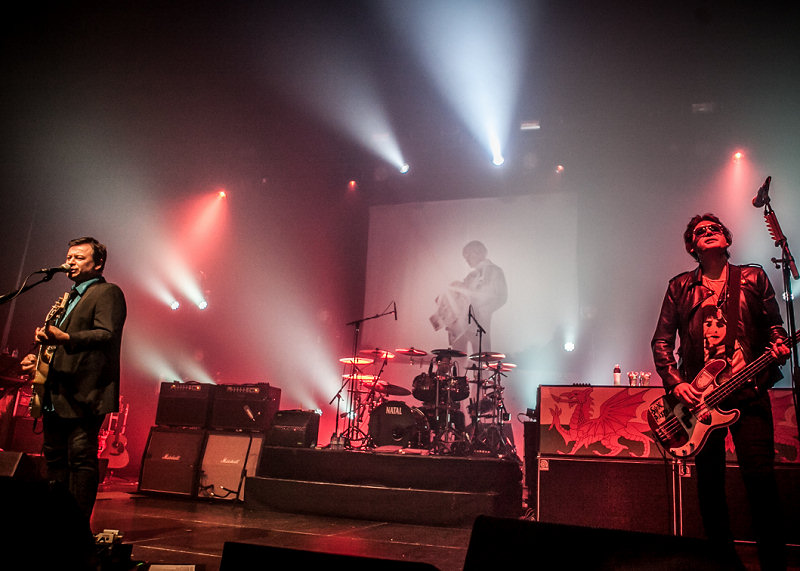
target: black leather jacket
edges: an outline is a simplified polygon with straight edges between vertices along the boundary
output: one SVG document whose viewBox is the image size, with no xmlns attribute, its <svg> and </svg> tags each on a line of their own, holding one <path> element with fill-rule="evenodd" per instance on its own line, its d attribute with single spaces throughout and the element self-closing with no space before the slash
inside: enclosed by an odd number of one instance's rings
<svg viewBox="0 0 800 571">
<path fill-rule="evenodd" d="M 670 282 L 663 302 L 657 327 L 651 343 L 656 369 L 662 379 L 665 389 L 669 392 L 681 381 L 691 382 L 704 365 L 703 346 L 703 328 L 701 303 L 712 294 L 711 290 L 702 285 L 700 267 L 674 277 Z M 737 337 L 747 364 L 761 355 L 772 341 L 786 336 L 778 304 L 771 284 L 764 270 L 758 266 L 741 266 L 740 320 Z M 759 389 L 767 389 L 782 377 L 776 365 L 767 374 L 756 380 Z M 675 359 L 676 334 L 680 337 L 679 360 Z"/>
</svg>

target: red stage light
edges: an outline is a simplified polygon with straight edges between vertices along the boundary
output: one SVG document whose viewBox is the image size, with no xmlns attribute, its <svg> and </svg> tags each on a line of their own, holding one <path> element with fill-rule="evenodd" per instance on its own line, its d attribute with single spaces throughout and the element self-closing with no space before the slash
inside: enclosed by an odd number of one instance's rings
<svg viewBox="0 0 800 571">
<path fill-rule="evenodd" d="M 744 156 L 744 154 L 742 151 L 738 151 L 733 154 L 733 160 L 736 162 L 740 161 Z"/>
<path fill-rule="evenodd" d="M 348 188 L 350 191 L 354 191 L 357 190 L 358 186 L 358 184 L 356 180 L 350 180 L 348 184 Z"/>
</svg>

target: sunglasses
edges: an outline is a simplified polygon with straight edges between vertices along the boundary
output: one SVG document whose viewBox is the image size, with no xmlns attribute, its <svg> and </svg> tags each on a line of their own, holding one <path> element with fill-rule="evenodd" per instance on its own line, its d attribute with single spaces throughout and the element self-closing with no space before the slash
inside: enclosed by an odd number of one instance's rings
<svg viewBox="0 0 800 571">
<path fill-rule="evenodd" d="M 722 227 L 717 224 L 713 223 L 707 225 L 696 227 L 693 232 L 694 238 L 699 238 L 708 234 L 719 234 L 723 233 Z"/>
</svg>

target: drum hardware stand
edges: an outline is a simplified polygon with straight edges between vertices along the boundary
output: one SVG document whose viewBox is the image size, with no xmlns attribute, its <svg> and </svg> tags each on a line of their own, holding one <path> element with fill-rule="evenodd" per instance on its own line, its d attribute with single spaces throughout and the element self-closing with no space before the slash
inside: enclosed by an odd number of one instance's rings
<svg viewBox="0 0 800 571">
<path fill-rule="evenodd" d="M 445 418 L 445 428 L 439 434 L 438 430 L 432 446 L 432 451 L 436 454 L 468 455 L 471 449 L 471 444 L 469 436 L 466 432 L 461 432 L 455 428 L 452 416 L 453 406 L 452 390 L 447 390 L 445 406 L 446 411 Z M 440 420 L 439 413 L 441 406 L 439 399 L 439 389 L 441 381 L 437 377 L 436 388 L 436 420 L 438 429 Z"/>
<path fill-rule="evenodd" d="M 491 415 L 492 422 L 487 424 L 477 421 L 473 423 L 474 430 L 473 443 L 476 450 L 485 450 L 497 456 L 513 458 L 519 462 L 515 446 L 506 435 L 504 428 L 505 422 L 509 420 L 510 416 L 505 406 L 502 394 L 504 389 L 500 378 L 506 376 L 502 371 L 502 362 L 498 361 L 495 365 L 495 371 L 486 383 L 494 381 L 492 387 L 494 390 L 491 397 L 494 407 Z M 480 391 L 478 395 L 479 399 L 474 408 L 476 418 L 481 418 L 480 407 Z M 486 387 L 480 387 L 485 391 Z"/>
<path fill-rule="evenodd" d="M 362 441 L 366 438 L 366 434 L 360 429 L 359 424 L 361 420 L 359 410 L 361 404 L 358 395 L 358 385 L 354 382 L 357 378 L 357 369 L 356 360 L 358 352 L 360 329 L 363 322 L 396 313 L 393 309 L 385 312 L 346 323 L 347 326 L 354 326 L 353 345 L 351 369 L 351 373 L 329 404 L 333 404 L 333 400 L 340 399 L 342 391 L 346 388 L 349 395 L 349 405 L 345 414 L 347 418 L 347 424 L 344 433 L 340 435 L 338 421 L 340 415 L 337 401 L 337 410 L 335 431 L 331 438 L 331 443 L 336 442 L 336 446 L 351 449 L 353 440 Z"/>
</svg>

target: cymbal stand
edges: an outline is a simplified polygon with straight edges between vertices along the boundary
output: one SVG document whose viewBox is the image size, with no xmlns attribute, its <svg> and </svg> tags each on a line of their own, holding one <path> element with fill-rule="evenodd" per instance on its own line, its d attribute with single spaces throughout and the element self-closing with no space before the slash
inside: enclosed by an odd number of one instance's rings
<svg viewBox="0 0 800 571">
<path fill-rule="evenodd" d="M 509 420 L 510 416 L 505 406 L 502 394 L 504 389 L 501 378 L 506 376 L 502 371 L 502 362 L 497 362 L 494 368 L 494 372 L 487 382 L 487 386 L 494 389 L 492 394 L 484 397 L 490 399 L 493 405 L 493 410 L 486 416 L 492 419 L 490 423 L 478 422 L 474 424 L 475 432 L 473 438 L 474 447 L 479 450 L 487 451 L 497 456 L 513 458 L 519 461 L 514 443 L 506 436 L 505 423 Z M 480 405 L 481 399 L 475 405 L 477 415 L 480 419 Z"/>
<path fill-rule="evenodd" d="M 344 433 L 339 433 L 338 423 L 339 413 L 337 404 L 337 412 L 336 431 L 330 440 L 346 448 L 351 448 L 351 441 L 353 437 L 362 441 L 367 437 L 359 427 L 358 409 L 361 405 L 358 391 L 358 387 L 355 383 L 357 371 L 356 359 L 358 355 L 359 336 L 362 323 L 366 321 L 382 317 L 386 315 L 395 314 L 394 310 L 355 320 L 345 324 L 354 326 L 353 347 L 352 354 L 351 373 L 340 390 L 331 402 L 337 398 L 344 388 L 348 386 L 349 404 L 344 414 L 347 418 L 347 424 Z"/>
</svg>

